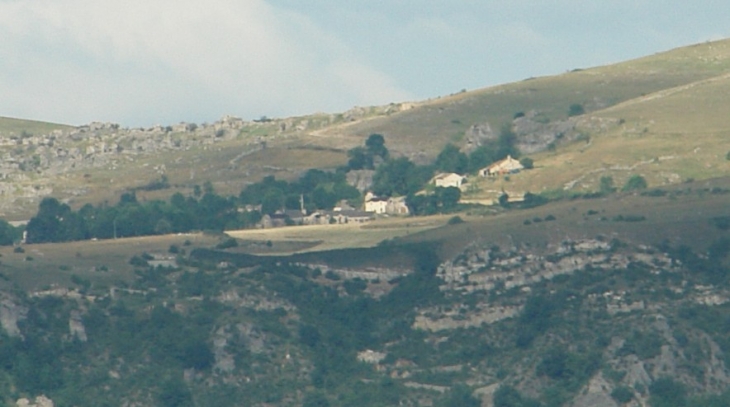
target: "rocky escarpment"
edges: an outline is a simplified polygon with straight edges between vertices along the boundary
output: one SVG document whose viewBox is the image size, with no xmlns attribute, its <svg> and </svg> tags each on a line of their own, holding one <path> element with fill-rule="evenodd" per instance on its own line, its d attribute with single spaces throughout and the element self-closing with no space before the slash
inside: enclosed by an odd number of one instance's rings
<svg viewBox="0 0 730 407">
<path fill-rule="evenodd" d="M 612 277 L 586 292 L 571 291 L 573 299 L 580 295 L 581 308 L 598 318 L 605 318 L 611 327 L 631 326 L 615 331 L 601 355 L 604 367 L 593 374 L 569 405 L 576 407 L 598 406 L 609 407 L 647 405 L 650 395 L 647 391 L 656 380 L 669 377 L 690 389 L 710 393 L 723 391 L 730 383 L 730 372 L 725 364 L 726 356 L 717 338 L 696 327 L 689 328 L 677 320 L 677 309 L 707 309 L 722 306 L 730 300 L 730 293 L 725 287 L 692 283 L 681 277 L 688 271 L 684 265 L 663 252 L 651 247 L 626 245 L 615 240 L 584 239 L 564 241 L 539 253 L 525 248 L 504 251 L 488 243 L 475 243 L 455 258 L 441 264 L 436 274 L 442 291 L 450 300 L 443 304 L 419 309 L 412 327 L 442 338 L 469 329 L 480 329 L 509 320 L 524 320 L 526 298 L 549 281 L 600 281 L 601 274 L 615 276 L 618 270 L 630 279 L 652 279 L 674 283 L 663 287 L 658 283 L 644 285 L 620 284 Z M 544 378 L 532 377 L 539 368 L 527 362 L 528 366 L 515 367 L 524 388 L 527 394 L 544 385 Z M 492 405 L 492 397 L 501 384 L 499 380 L 482 379 L 481 386 L 475 394 L 482 396 L 486 405 Z M 629 401 L 619 402 L 618 391 L 631 395 Z M 664 289 L 668 292 L 666 298 L 655 293 Z"/>
</svg>

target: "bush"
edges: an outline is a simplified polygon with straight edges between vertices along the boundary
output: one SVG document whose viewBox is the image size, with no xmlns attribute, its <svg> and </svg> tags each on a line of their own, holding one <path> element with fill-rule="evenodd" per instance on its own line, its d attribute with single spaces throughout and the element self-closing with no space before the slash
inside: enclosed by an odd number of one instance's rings
<svg viewBox="0 0 730 407">
<path fill-rule="evenodd" d="M 454 216 L 450 218 L 447 223 L 449 225 L 453 225 L 457 224 L 464 223 L 463 219 L 459 216 Z"/>
<path fill-rule="evenodd" d="M 621 404 L 625 404 L 629 402 L 633 399 L 634 395 L 633 391 L 629 387 L 625 386 L 620 386 L 616 388 L 611 392 L 611 397 L 617 402 Z"/>
<path fill-rule="evenodd" d="M 524 168 L 525 169 L 533 169 L 534 167 L 534 160 L 528 157 L 524 157 L 520 159 L 520 163 Z"/>
<path fill-rule="evenodd" d="M 660 378 L 650 385 L 649 389 L 650 395 L 650 405 L 653 407 L 683 407 L 687 405 L 686 390 L 684 386 L 670 378 L 664 377 L 665 378 Z"/>
<path fill-rule="evenodd" d="M 141 257 L 136 255 L 130 259 L 129 264 L 138 267 L 147 267 L 148 265 L 147 261 Z"/>
<path fill-rule="evenodd" d="M 224 249 L 233 248 L 238 246 L 237 240 L 233 238 L 229 238 L 221 242 L 216 245 L 216 249 Z"/>
<path fill-rule="evenodd" d="M 600 185 L 599 189 L 600 193 L 605 195 L 608 194 L 615 192 L 616 190 L 613 179 L 611 176 L 605 176 L 600 178 Z"/>
<path fill-rule="evenodd" d="M 622 189 L 624 191 L 632 191 L 646 189 L 648 186 L 647 182 L 643 176 L 639 175 L 632 175 L 627 181 Z"/>
<path fill-rule="evenodd" d="M 612 220 L 614 221 L 625 222 L 636 222 L 645 221 L 646 217 L 642 215 L 619 215 L 615 216 Z"/>
<path fill-rule="evenodd" d="M 711 220 L 711 224 L 715 226 L 717 228 L 724 231 L 730 230 L 730 216 L 721 216 L 719 217 L 713 217 Z"/>
<path fill-rule="evenodd" d="M 24 253 L 25 251 L 23 247 L 22 246 L 18 246 L 13 249 L 14 254 L 15 253 Z"/>
<path fill-rule="evenodd" d="M 582 104 L 576 103 L 569 105 L 568 115 L 569 117 L 581 115 L 585 113 L 585 110 Z"/>
</svg>

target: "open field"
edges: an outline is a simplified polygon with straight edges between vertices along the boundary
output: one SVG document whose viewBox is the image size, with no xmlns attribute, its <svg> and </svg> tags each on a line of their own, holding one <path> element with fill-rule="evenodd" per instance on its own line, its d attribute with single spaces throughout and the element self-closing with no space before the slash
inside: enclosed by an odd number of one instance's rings
<svg viewBox="0 0 730 407">
<path fill-rule="evenodd" d="M 532 209 L 516 210 L 471 210 L 459 215 L 465 222 L 452 225 L 447 224 L 452 215 L 381 219 L 365 224 L 300 226 L 266 229 L 227 231 L 228 235 L 239 240 L 239 247 L 226 250 L 231 253 L 243 253 L 278 256 L 298 255 L 299 261 L 316 263 L 328 258 L 335 259 L 343 267 L 360 268 L 365 260 L 390 264 L 408 255 L 401 248 L 416 243 L 424 243 L 437 249 L 442 259 L 452 258 L 471 244 L 495 244 L 505 251 L 518 247 L 537 253 L 551 250 L 565 240 L 592 239 L 598 237 L 648 245 L 656 245 L 665 241 L 675 246 L 686 245 L 701 251 L 718 238 L 728 236 L 728 232 L 715 226 L 712 219 L 730 216 L 730 177 L 669 186 L 655 196 L 619 193 L 596 199 L 565 199 Z M 96 289 L 129 284 L 134 278 L 133 268 L 129 263 L 130 257 L 144 253 L 169 257 L 169 247 L 174 244 L 189 254 L 194 248 L 212 248 L 221 241 L 221 236 L 188 234 L 49 244 L 24 245 L 24 253 L 15 252 L 13 247 L 0 247 L 0 272 L 3 278 L 25 289 L 36 290 L 54 285 L 72 286 L 71 276 L 90 280 Z M 383 247 L 388 250 L 372 249 L 387 240 L 393 242 Z M 619 217 L 640 217 L 635 221 L 624 221 Z M 376 259 L 372 256 L 384 256 L 388 258 Z"/>
<path fill-rule="evenodd" d="M 352 123 L 339 125 L 318 132 L 324 143 L 352 143 L 353 139 L 364 140 L 370 133 L 380 133 L 386 136 L 386 143 L 396 152 L 435 156 L 447 142 L 460 143 L 466 130 L 473 124 L 488 122 L 496 133 L 503 124 L 510 123 L 515 113 L 536 109 L 552 120 L 565 119 L 570 105 L 574 103 L 582 103 L 588 112 L 600 110 L 645 95 L 715 77 L 730 72 L 730 40 L 724 40 L 685 47 L 622 63 L 586 69 L 579 69 L 559 75 L 527 79 L 523 81 L 432 99 L 421 103 L 412 109 L 386 116 L 380 116 Z"/>
<path fill-rule="evenodd" d="M 314 225 L 283 227 L 279 228 L 230 231 L 225 232 L 230 236 L 244 241 L 271 242 L 271 247 L 261 245 L 255 250 L 256 254 L 284 255 L 289 254 L 352 248 L 364 248 L 373 247 L 385 240 L 397 238 L 438 228 L 446 224 L 450 216 L 440 215 L 431 217 L 413 218 L 392 218 L 379 220 L 364 224 L 322 225 Z"/>
<path fill-rule="evenodd" d="M 24 245 L 24 253 L 14 252 L 14 247 L 0 247 L 0 273 L 23 288 L 29 290 L 36 290 L 56 284 L 68 287 L 72 274 L 91 281 L 96 285 L 109 286 L 129 283 L 134 277 L 133 268 L 129 263 L 130 257 L 144 253 L 173 256 L 167 252 L 172 244 L 186 250 L 191 250 L 197 247 L 207 247 L 215 245 L 218 241 L 217 237 L 201 234 L 188 234 L 186 235 L 171 235 L 60 243 Z"/>
<path fill-rule="evenodd" d="M 730 216 L 730 177 L 720 179 L 677 185 L 665 189 L 666 196 L 642 196 L 638 194 L 619 193 L 596 199 L 567 199 L 531 209 L 513 210 L 485 216 L 462 216 L 464 223 L 402 237 L 400 242 L 440 242 L 442 258 L 449 258 L 461 252 L 463 248 L 475 242 L 485 242 L 497 245 L 504 249 L 520 246 L 529 248 L 539 253 L 550 247 L 554 247 L 564 240 L 592 239 L 601 236 L 608 240 L 615 238 L 637 244 L 655 245 L 666 241 L 674 246 L 685 245 L 701 251 L 718 238 L 729 235 L 713 225 L 713 218 Z M 619 216 L 627 217 L 636 216 L 645 218 L 639 221 L 617 221 Z M 551 221 L 545 221 L 549 216 L 556 217 Z"/>
<path fill-rule="evenodd" d="M 53 123 L 42 122 L 40 121 L 16 119 L 14 118 L 0 117 L 0 136 L 10 136 L 12 135 L 19 136 L 24 132 L 27 134 L 45 134 L 57 129 L 68 129 L 72 126 Z"/>
</svg>

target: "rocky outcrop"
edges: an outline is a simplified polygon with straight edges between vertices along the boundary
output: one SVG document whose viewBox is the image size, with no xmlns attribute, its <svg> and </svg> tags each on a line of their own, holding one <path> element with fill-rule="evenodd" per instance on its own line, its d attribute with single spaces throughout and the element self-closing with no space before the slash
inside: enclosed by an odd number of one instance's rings
<svg viewBox="0 0 730 407">
<path fill-rule="evenodd" d="M 472 152 L 481 146 L 485 145 L 488 142 L 496 139 L 496 135 L 489 124 L 490 123 L 473 124 L 465 133 L 464 144 L 461 151 L 467 154 Z"/>
<path fill-rule="evenodd" d="M 25 307 L 17 305 L 13 298 L 5 293 L 0 293 L 0 324 L 9 337 L 22 335 L 18 326 L 18 321 L 25 319 L 28 309 Z"/>
<path fill-rule="evenodd" d="M 71 336 L 78 340 L 82 342 L 86 342 L 88 340 L 87 336 L 80 311 L 75 310 L 71 312 L 69 320 L 69 328 Z"/>
<path fill-rule="evenodd" d="M 21 398 L 16 401 L 16 407 L 54 407 L 54 402 L 50 399 L 43 395 L 38 396 L 32 401 L 26 398 Z"/>
<path fill-rule="evenodd" d="M 539 112 L 534 110 L 528 112 L 523 116 L 514 119 L 513 124 L 513 130 L 517 137 L 517 147 L 523 154 L 528 154 L 546 150 L 551 143 L 555 143 L 562 139 L 574 139 L 577 132 L 575 120 L 571 119 L 555 121 L 551 121 L 545 116 Z"/>
<path fill-rule="evenodd" d="M 357 188 L 360 192 L 364 192 L 370 189 L 373 183 L 374 170 L 355 170 L 349 171 L 346 175 L 346 180 L 348 184 Z"/>
</svg>

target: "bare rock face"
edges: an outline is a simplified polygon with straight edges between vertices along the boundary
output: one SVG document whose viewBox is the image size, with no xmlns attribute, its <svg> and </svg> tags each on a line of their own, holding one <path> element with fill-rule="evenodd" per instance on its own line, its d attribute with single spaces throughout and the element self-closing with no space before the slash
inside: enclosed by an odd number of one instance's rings
<svg viewBox="0 0 730 407">
<path fill-rule="evenodd" d="M 52 400 L 43 395 L 41 395 L 36 397 L 34 401 L 30 401 L 29 399 L 25 398 L 21 398 L 16 401 L 16 407 L 54 407 L 54 404 Z"/>
<path fill-rule="evenodd" d="M 534 110 L 526 113 L 524 116 L 516 118 L 513 122 L 513 130 L 517 137 L 517 146 L 521 152 L 528 154 L 540 151 L 547 149 L 549 144 L 564 138 L 569 139 L 573 139 L 576 132 L 576 125 L 573 119 L 557 121 L 551 121 L 539 112 Z"/>
<path fill-rule="evenodd" d="M 591 379 L 586 388 L 574 401 L 572 405 L 574 407 L 618 407 L 618 405 L 610 395 L 612 388 L 611 384 L 603 378 L 602 374 L 600 373 Z"/>
<path fill-rule="evenodd" d="M 468 154 L 490 141 L 496 139 L 496 135 L 489 124 L 485 122 L 481 124 L 474 124 L 466 131 L 464 145 L 461 149 L 462 152 Z"/>
<path fill-rule="evenodd" d="M 27 313 L 27 308 L 17 305 L 11 298 L 4 294 L 0 298 L 0 324 L 5 331 L 10 336 L 20 336 L 20 330 L 18 326 L 18 321 L 24 319 Z"/>
<path fill-rule="evenodd" d="M 349 185 L 353 186 L 362 192 L 366 191 L 372 187 L 373 181 L 374 170 L 354 170 L 347 173 L 346 180 Z"/>
<path fill-rule="evenodd" d="M 71 336 L 77 339 L 82 342 L 86 342 L 88 340 L 83 323 L 81 313 L 74 309 L 71 313 L 69 320 L 69 329 Z"/>
<path fill-rule="evenodd" d="M 214 370 L 226 373 L 232 373 L 235 369 L 235 357 L 226 351 L 226 347 L 232 335 L 228 331 L 227 327 L 222 327 L 217 330 L 213 339 L 213 351 L 215 359 Z"/>
</svg>

